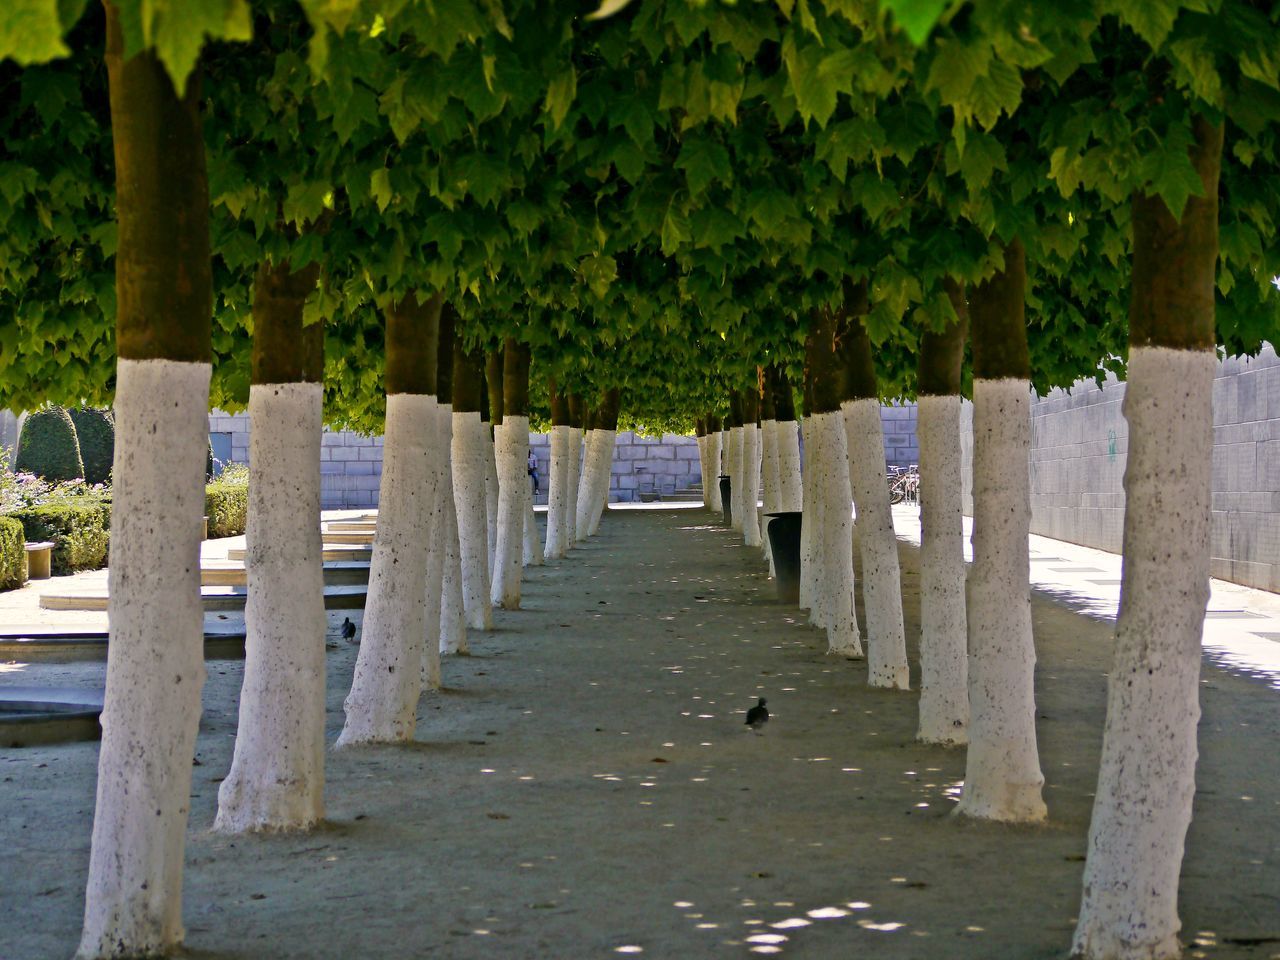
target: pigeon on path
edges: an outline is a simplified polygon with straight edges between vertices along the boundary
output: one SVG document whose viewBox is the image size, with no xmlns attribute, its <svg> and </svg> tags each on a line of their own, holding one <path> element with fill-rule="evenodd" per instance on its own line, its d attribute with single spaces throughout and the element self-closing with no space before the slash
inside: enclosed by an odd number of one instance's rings
<svg viewBox="0 0 1280 960">
<path fill-rule="evenodd" d="M 766 707 L 766 698 L 759 698 L 758 704 L 747 712 L 746 717 L 745 724 L 750 726 L 757 731 L 769 720 L 769 713 Z"/>
<path fill-rule="evenodd" d="M 359 642 L 356 639 L 356 627 L 349 617 L 344 617 L 344 621 L 341 627 L 341 634 L 344 640 L 350 643 L 355 644 Z"/>
</svg>

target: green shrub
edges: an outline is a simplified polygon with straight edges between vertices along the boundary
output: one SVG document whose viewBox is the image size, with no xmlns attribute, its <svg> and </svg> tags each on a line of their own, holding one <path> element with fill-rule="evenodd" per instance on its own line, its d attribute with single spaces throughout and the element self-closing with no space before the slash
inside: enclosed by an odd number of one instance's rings
<svg viewBox="0 0 1280 960">
<path fill-rule="evenodd" d="M 110 503 L 96 498 L 85 498 L 85 503 L 49 503 L 16 511 L 9 515 L 21 523 L 26 541 L 51 541 L 55 544 L 52 554 L 52 573 L 60 575 L 86 569 L 97 569 L 106 565 L 108 552 L 110 525 Z"/>
<path fill-rule="evenodd" d="M 108 483 L 113 464 L 115 432 L 113 414 L 108 410 L 89 408 L 72 408 L 67 411 L 75 427 L 84 468 L 84 477 L 89 484 Z"/>
<path fill-rule="evenodd" d="M 24 528 L 20 522 L 10 517 L 0 517 L 0 591 L 15 589 L 23 585 L 25 577 L 26 559 L 24 545 Z"/>
<path fill-rule="evenodd" d="M 225 481 L 221 479 L 206 485 L 205 513 L 208 517 L 208 534 L 210 538 L 228 537 L 243 534 L 245 530 L 247 514 L 248 484 L 244 482 Z"/>
<path fill-rule="evenodd" d="M 67 411 L 62 407 L 50 406 L 28 415 L 22 428 L 15 468 L 16 472 L 28 472 L 50 481 L 65 480 L 84 477 L 84 467 L 75 427 Z"/>
</svg>

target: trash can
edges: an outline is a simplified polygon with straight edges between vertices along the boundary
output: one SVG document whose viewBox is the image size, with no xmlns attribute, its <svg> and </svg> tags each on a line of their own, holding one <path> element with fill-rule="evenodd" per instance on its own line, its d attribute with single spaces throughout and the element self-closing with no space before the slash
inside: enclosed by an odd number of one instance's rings
<svg viewBox="0 0 1280 960">
<path fill-rule="evenodd" d="M 725 526 L 732 526 L 731 487 L 731 479 L 729 475 L 719 475 L 719 488 L 722 500 L 723 520 Z"/>
<path fill-rule="evenodd" d="M 797 511 L 766 513 L 769 518 L 767 529 L 773 559 L 778 601 L 798 606 L 800 587 L 800 549 L 803 512 Z"/>
</svg>

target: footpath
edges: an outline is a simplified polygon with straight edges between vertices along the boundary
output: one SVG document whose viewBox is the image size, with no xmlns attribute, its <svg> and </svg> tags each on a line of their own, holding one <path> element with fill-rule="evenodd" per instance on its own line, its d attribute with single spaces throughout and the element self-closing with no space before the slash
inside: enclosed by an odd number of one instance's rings
<svg viewBox="0 0 1280 960">
<path fill-rule="evenodd" d="M 1112 630 L 1104 615 L 1081 613 L 1082 598 L 1035 593 L 1038 732 L 1050 819 L 1045 826 L 1013 828 L 951 817 L 964 769 L 964 752 L 915 744 L 916 694 L 868 689 L 865 665 L 825 656 L 825 638 L 796 609 L 778 604 L 759 555 L 700 509 L 610 509 L 597 536 L 559 563 L 525 570 L 524 610 L 498 613 L 494 632 L 471 635 L 473 655 L 445 660 L 445 692 L 423 697 L 414 745 L 329 753 L 326 828 L 309 835 L 231 838 L 211 834 L 218 784 L 230 765 L 242 665 L 237 659 L 209 660 L 188 835 L 184 912 L 189 956 L 201 958 L 587 958 L 635 955 L 673 960 L 777 955 L 798 958 L 1062 958 L 1071 944 L 1101 737 Z M 1197 794 L 1181 887 L 1187 957 L 1280 957 L 1280 708 L 1265 670 L 1205 664 Z M 17 960 L 71 956 L 79 935 L 93 809 L 96 743 L 0 751 L 0 840 L 8 867 L 0 888 L 0 957 Z M 101 686 L 103 662 L 0 663 L 0 683 Z M 336 739 L 357 650 L 337 637 L 337 612 L 331 616 L 327 738 Z M 918 551 L 903 541 L 904 599 L 909 638 L 918 631 Z M 758 735 L 744 725 L 745 711 L 765 696 L 773 718 Z"/>
</svg>

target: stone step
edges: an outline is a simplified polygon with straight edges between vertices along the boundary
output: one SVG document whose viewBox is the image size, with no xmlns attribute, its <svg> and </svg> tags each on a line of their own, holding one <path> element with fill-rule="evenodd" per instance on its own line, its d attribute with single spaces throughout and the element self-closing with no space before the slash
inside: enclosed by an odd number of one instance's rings
<svg viewBox="0 0 1280 960">
<path fill-rule="evenodd" d="M 39 607 L 48 610 L 81 611 L 106 611 L 108 607 L 108 595 L 106 590 L 85 590 L 63 593 L 45 593 L 40 596 Z M 244 587 L 202 587 L 201 592 L 202 607 L 206 612 L 221 611 L 243 611 L 248 594 Z M 326 586 L 324 593 L 325 609 L 364 609 L 367 592 L 367 585 Z"/>
<path fill-rule="evenodd" d="M 370 565 L 367 561 L 344 561 L 342 562 L 328 562 L 323 565 L 324 584 L 329 586 L 368 584 Z M 222 586 L 243 587 L 247 585 L 247 569 L 242 561 L 238 563 L 214 564 L 201 566 L 201 586 Z"/>
</svg>

